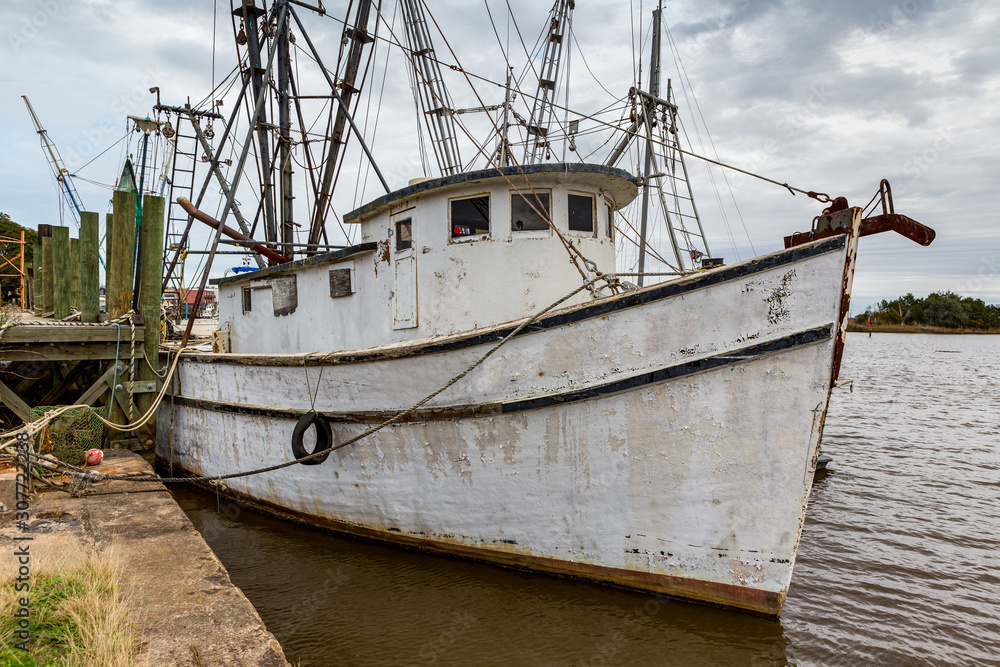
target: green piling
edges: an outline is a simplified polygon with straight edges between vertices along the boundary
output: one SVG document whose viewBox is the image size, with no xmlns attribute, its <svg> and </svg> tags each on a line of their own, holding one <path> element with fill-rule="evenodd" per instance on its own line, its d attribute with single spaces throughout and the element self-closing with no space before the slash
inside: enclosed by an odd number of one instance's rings
<svg viewBox="0 0 1000 667">
<path fill-rule="evenodd" d="M 71 306 L 80 311 L 80 243 L 79 238 L 70 238 L 70 274 L 71 296 Z"/>
<path fill-rule="evenodd" d="M 100 244 L 99 227 L 99 214 L 91 212 L 82 212 L 81 217 L 81 223 L 79 245 L 79 275 L 81 322 L 92 323 L 99 321 L 99 248 Z"/>
<path fill-rule="evenodd" d="M 112 235 L 110 256 L 110 268 L 106 293 L 106 311 L 111 319 L 120 317 L 130 310 L 132 297 L 132 273 L 134 258 L 135 224 L 135 208 L 136 194 L 116 190 L 113 195 L 113 221 L 111 225 Z"/>
<path fill-rule="evenodd" d="M 137 377 L 143 390 L 156 389 L 157 377 L 153 369 L 158 367 L 159 359 L 161 296 L 161 285 L 163 270 L 164 219 L 165 201 L 162 197 L 147 195 L 144 199 L 143 209 L 141 249 L 138 269 L 140 273 L 139 306 L 144 322 L 144 352 L 149 364 L 141 364 L 137 373 Z M 155 397 L 155 393 L 139 393 L 137 397 L 137 403 L 140 413 L 144 414 L 152 407 Z"/>
<path fill-rule="evenodd" d="M 43 252 L 41 243 L 40 242 L 33 245 L 33 258 L 32 262 L 33 276 L 33 304 L 35 315 L 41 315 L 43 307 L 43 286 L 44 282 L 42 266 Z"/>
<path fill-rule="evenodd" d="M 119 318 L 131 309 L 133 259 L 134 255 L 135 224 L 135 210 L 136 194 L 122 191 L 115 191 L 112 198 L 113 210 L 112 219 L 109 223 L 109 239 L 110 243 L 108 283 L 106 290 L 106 309 L 109 319 Z M 123 346 L 126 353 L 118 364 L 122 369 L 117 375 L 117 383 L 125 386 L 131 378 L 132 371 L 128 361 L 128 346 Z M 129 416 L 112 397 L 111 421 L 120 424 L 129 423 Z M 123 340 L 128 340 L 129 325 L 122 325 Z M 127 391 L 118 395 L 128 396 Z M 121 435 L 116 435 L 112 439 L 118 439 Z"/>
<path fill-rule="evenodd" d="M 71 311 L 71 273 L 69 228 L 64 226 L 53 227 L 51 244 L 53 257 L 54 279 L 53 287 L 54 305 L 54 319 L 62 319 L 69 316 Z"/>
<path fill-rule="evenodd" d="M 105 272 L 104 281 L 106 296 L 107 298 L 107 292 L 110 285 L 111 257 L 112 256 L 111 247 L 113 236 L 113 214 L 109 213 L 105 217 L 105 245 L 104 249 L 105 257 Z M 107 301 L 106 299 L 105 312 L 107 312 Z"/>
<path fill-rule="evenodd" d="M 54 293 L 53 288 L 54 282 L 52 241 L 52 237 L 44 237 L 41 239 L 42 245 L 43 295 L 42 311 L 45 313 L 50 313 L 54 311 Z"/>
</svg>

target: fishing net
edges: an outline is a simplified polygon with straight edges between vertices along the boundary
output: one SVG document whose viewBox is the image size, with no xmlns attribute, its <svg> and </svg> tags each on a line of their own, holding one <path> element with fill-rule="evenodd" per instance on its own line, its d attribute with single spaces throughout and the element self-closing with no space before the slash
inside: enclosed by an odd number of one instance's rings
<svg viewBox="0 0 1000 667">
<path fill-rule="evenodd" d="M 45 426 L 39 435 L 36 444 L 37 451 L 73 465 L 81 465 L 84 461 L 84 453 L 89 449 L 102 447 L 104 425 L 92 408 L 75 408 L 65 412 Z M 46 412 L 62 406 L 36 406 L 30 412 L 32 421 L 39 420 Z"/>
</svg>

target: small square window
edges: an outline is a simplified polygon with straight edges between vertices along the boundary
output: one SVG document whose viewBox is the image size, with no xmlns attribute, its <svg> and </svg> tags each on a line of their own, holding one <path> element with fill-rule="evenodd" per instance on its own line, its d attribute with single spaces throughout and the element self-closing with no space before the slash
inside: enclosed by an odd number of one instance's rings
<svg viewBox="0 0 1000 667">
<path fill-rule="evenodd" d="M 568 199 L 568 227 L 570 231 L 594 233 L 594 197 L 582 195 L 569 194 Z"/>
<path fill-rule="evenodd" d="M 614 240 L 614 208 L 610 203 L 606 202 L 606 219 L 607 225 L 606 232 L 608 239 Z"/>
<path fill-rule="evenodd" d="M 451 200 L 450 205 L 450 238 L 453 239 L 488 234 L 490 230 L 490 199 L 489 194 L 470 198 Z"/>
<path fill-rule="evenodd" d="M 247 314 L 251 313 L 252 309 L 252 291 L 250 287 L 242 287 L 242 310 L 243 314 Z"/>
<path fill-rule="evenodd" d="M 511 230 L 516 231 L 549 230 L 549 225 L 547 221 L 550 217 L 550 194 L 546 192 L 539 192 L 533 193 L 529 192 L 524 194 L 515 193 L 511 194 Z"/>
<path fill-rule="evenodd" d="M 352 282 L 352 269 L 347 268 L 341 269 L 331 269 L 329 272 L 330 298 L 335 298 L 349 296 L 354 293 Z"/>
<path fill-rule="evenodd" d="M 412 248 L 412 226 L 411 219 L 405 219 L 395 223 L 396 241 L 396 252 Z"/>
</svg>

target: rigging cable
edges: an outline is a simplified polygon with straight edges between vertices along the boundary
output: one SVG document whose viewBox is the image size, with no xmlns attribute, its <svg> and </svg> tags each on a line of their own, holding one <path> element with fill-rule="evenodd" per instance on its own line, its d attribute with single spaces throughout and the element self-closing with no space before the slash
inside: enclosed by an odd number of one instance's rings
<svg viewBox="0 0 1000 667">
<path fill-rule="evenodd" d="M 619 99 L 606 88 L 593 72 L 577 39 L 575 33 L 570 33 L 571 40 L 575 45 L 588 72 L 601 89 L 614 99 Z"/>
<path fill-rule="evenodd" d="M 99 154 L 77 169 L 75 173 L 70 175 L 74 178 L 78 177 L 78 173 L 102 156 L 127 138 L 128 132 L 116 141 L 105 149 Z"/>
<path fill-rule="evenodd" d="M 824 203 L 829 203 L 831 199 L 828 194 L 797 187 L 735 166 L 685 149 L 669 146 L 671 148 L 686 155 L 763 181 L 784 188 L 793 194 L 800 193 Z M 506 89 L 506 84 L 470 72 L 459 65 L 447 62 L 426 55 L 442 65 L 460 73 L 468 79 L 475 79 L 502 89 Z M 609 122 L 601 120 L 590 114 L 574 111 L 582 119 L 591 120 L 610 129 L 621 131 L 621 129 Z M 397 40 L 393 34 L 391 40 L 384 37 L 379 38 L 407 53 L 406 47 Z M 533 99 L 536 97 L 519 91 L 520 97 Z M 563 111 L 564 106 L 553 103 L 553 107 Z M 630 132 L 632 137 L 644 138 L 636 132 Z M 666 145 L 654 139 L 654 143 L 664 146 Z"/>
<path fill-rule="evenodd" d="M 707 136 L 717 159 L 720 157 L 709 130 L 703 113 L 694 91 L 690 78 L 684 65 L 670 29 L 666 21 L 662 21 L 666 33 L 674 61 L 682 78 L 681 83 L 687 99 L 689 89 L 691 98 L 694 102 L 694 106 L 700 117 Z M 754 256 L 757 254 L 744 219 L 727 174 L 724 170 L 722 173 L 742 226 Z M 697 122 L 695 128 L 700 140 L 700 134 L 697 129 Z M 736 250 L 738 258 L 740 253 Z"/>
<path fill-rule="evenodd" d="M 385 86 L 387 80 L 390 51 L 387 47 L 384 63 L 382 69 L 382 80 L 379 90 L 374 122 L 369 142 L 370 149 L 374 150 L 375 143 L 381 117 L 382 101 L 384 97 Z M 372 167 L 370 162 L 366 160 L 363 153 L 359 153 L 358 172 L 364 168 L 364 176 L 363 183 L 360 178 L 356 182 L 354 199 L 355 207 L 360 206 L 359 198 L 365 192 Z M 368 122 L 371 117 L 372 95 L 368 95 L 363 134 L 367 134 Z M 398 14 L 399 6 L 397 2 L 393 15 L 393 25 Z M 381 21 L 382 17 L 380 13 L 377 13 L 376 21 Z"/>
<path fill-rule="evenodd" d="M 573 265 L 580 273 L 586 285 L 587 278 L 586 274 L 577 261 L 577 256 L 581 259 L 586 267 L 600 276 L 601 274 L 594 263 L 583 255 L 581 251 L 565 238 L 563 234 L 557 228 L 546 211 L 540 211 L 530 199 L 526 198 L 530 207 L 546 222 L 563 244 Z M 456 119 L 456 123 L 476 146 L 479 151 L 493 167 L 499 169 L 485 149 L 477 143 L 462 123 Z M 433 15 L 424 3 L 427 13 L 444 42 L 452 56 L 458 62 L 457 56 Z M 465 70 L 459 65 L 459 69 L 463 74 L 473 93 L 481 106 L 486 106 Z M 537 192 L 515 159 L 515 164 L 521 172 L 533 196 L 534 201 L 539 201 Z M 501 172 L 501 175 L 514 190 L 521 194 L 521 189 L 517 188 L 509 178 Z M 455 119 L 455 113 L 443 105 L 451 116 Z"/>
</svg>

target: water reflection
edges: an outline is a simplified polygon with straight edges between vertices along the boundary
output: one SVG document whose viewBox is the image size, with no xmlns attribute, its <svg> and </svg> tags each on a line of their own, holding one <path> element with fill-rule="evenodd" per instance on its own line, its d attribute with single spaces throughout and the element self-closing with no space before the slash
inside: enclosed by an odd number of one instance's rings
<svg viewBox="0 0 1000 667">
<path fill-rule="evenodd" d="M 864 336 L 851 334 L 846 349 L 841 378 L 854 380 L 854 391 L 835 390 L 826 424 L 823 451 L 835 458 L 826 471 L 817 474 L 784 613 L 781 622 L 584 583 L 513 571 L 333 535 L 262 516 L 209 494 L 178 487 L 175 491 L 186 511 L 295 662 L 305 665 L 607 665 L 646 664 L 709 665 L 1000 664 L 1000 481 L 996 475 L 1000 462 L 1000 336 Z"/>
<path fill-rule="evenodd" d="M 532 665 L 705 664 L 785 665 L 789 643 L 778 621 L 565 579 L 521 572 L 358 540 L 283 522 L 197 490 L 177 488 L 174 494 L 285 649 L 290 660 L 305 665 L 344 664 Z"/>
</svg>

